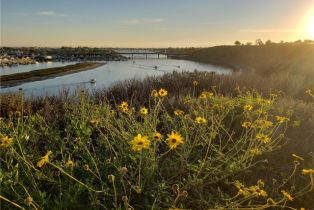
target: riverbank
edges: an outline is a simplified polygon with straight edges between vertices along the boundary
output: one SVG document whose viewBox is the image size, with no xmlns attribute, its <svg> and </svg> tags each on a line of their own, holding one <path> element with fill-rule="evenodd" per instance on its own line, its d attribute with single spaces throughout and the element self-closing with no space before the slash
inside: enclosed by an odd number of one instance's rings
<svg viewBox="0 0 314 210">
<path fill-rule="evenodd" d="M 16 85 L 22 83 L 34 81 L 39 81 L 66 75 L 88 70 L 90 70 L 101 66 L 105 64 L 106 63 L 90 62 L 86 62 L 84 63 L 77 63 L 77 64 L 60 67 L 49 68 L 45 69 L 33 70 L 33 71 L 0 76 L 0 80 L 1 86 L 6 87 Z"/>
</svg>

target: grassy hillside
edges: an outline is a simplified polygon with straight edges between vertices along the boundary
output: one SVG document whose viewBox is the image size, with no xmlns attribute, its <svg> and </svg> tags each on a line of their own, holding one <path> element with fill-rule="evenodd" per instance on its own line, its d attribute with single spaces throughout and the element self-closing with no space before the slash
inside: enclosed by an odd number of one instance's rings
<svg viewBox="0 0 314 210">
<path fill-rule="evenodd" d="M 267 75 L 275 73 L 289 72 L 294 75 L 314 76 L 314 44 L 286 43 L 288 44 L 272 44 L 260 46 L 219 46 L 201 49 L 191 53 L 188 58 L 192 60 L 198 61 L 230 67 L 237 70 L 250 70 L 263 75 Z"/>
</svg>

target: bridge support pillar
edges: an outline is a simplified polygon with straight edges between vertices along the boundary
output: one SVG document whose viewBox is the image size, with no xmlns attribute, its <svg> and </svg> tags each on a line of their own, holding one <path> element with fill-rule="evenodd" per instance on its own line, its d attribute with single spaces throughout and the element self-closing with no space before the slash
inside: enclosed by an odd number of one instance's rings
<svg viewBox="0 0 314 210">
<path fill-rule="evenodd" d="M 159 58 L 159 52 L 158 54 L 158 60 Z"/>
<path fill-rule="evenodd" d="M 146 53 L 146 61 L 148 59 L 148 55 Z"/>
</svg>

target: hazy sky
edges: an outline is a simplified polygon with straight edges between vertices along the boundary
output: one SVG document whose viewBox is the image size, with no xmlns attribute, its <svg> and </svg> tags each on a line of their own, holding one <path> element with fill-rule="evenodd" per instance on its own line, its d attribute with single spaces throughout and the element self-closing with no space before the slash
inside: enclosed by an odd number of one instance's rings
<svg viewBox="0 0 314 210">
<path fill-rule="evenodd" d="M 221 44 L 230 44 L 237 40 L 244 42 L 251 41 L 260 38 L 264 40 L 270 39 L 274 41 L 284 40 L 288 41 L 313 37 L 308 37 L 304 31 L 307 30 L 309 16 L 313 16 L 314 0 L 1 0 L 1 46 L 77 46 L 122 47 L 134 47 L 203 46 L 203 47 Z"/>
</svg>

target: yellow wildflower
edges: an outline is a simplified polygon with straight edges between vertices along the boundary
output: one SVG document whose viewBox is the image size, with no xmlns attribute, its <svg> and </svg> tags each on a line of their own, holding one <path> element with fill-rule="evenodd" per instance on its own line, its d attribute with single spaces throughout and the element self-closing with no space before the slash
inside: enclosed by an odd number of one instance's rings
<svg viewBox="0 0 314 210">
<path fill-rule="evenodd" d="M 188 104 L 191 103 L 192 99 L 188 97 L 185 97 L 183 101 L 184 104 Z"/>
<path fill-rule="evenodd" d="M 156 131 L 153 135 L 153 139 L 158 141 L 158 139 L 159 141 L 162 137 L 161 133 L 157 132 Z"/>
<path fill-rule="evenodd" d="M 267 112 L 261 109 L 257 109 L 256 112 L 258 115 L 266 115 L 267 113 Z"/>
<path fill-rule="evenodd" d="M 280 116 L 275 116 L 277 121 L 280 123 L 283 123 L 289 121 L 289 118 Z"/>
<path fill-rule="evenodd" d="M 178 116 L 184 115 L 184 111 L 183 111 L 179 109 L 178 109 L 174 111 L 174 113 L 177 117 Z"/>
<path fill-rule="evenodd" d="M 53 154 L 52 153 L 52 151 L 48 151 L 45 156 L 42 157 L 37 163 L 37 167 L 41 168 L 42 167 L 48 162 L 49 162 L 49 155 Z"/>
<path fill-rule="evenodd" d="M 7 148 L 11 146 L 13 142 L 13 138 L 9 138 L 8 136 L 0 136 L 0 147 L 5 148 Z"/>
<path fill-rule="evenodd" d="M 248 121 L 242 123 L 242 127 L 246 128 L 250 128 L 252 124 L 250 123 L 252 122 L 246 122 Z"/>
<path fill-rule="evenodd" d="M 255 154 L 257 156 L 262 154 L 262 152 L 257 148 L 253 148 L 249 150 L 249 153 L 254 156 Z"/>
<path fill-rule="evenodd" d="M 251 186 L 249 189 L 252 194 L 263 197 L 267 197 L 268 196 L 267 192 L 261 189 L 260 188 L 258 185 L 253 185 L 255 186 Z"/>
<path fill-rule="evenodd" d="M 261 105 L 271 105 L 272 101 L 271 103 L 271 100 L 261 99 L 263 98 L 257 98 L 257 102 Z"/>
<path fill-rule="evenodd" d="M 129 106 L 127 102 L 123 101 L 122 101 L 120 105 L 119 104 L 119 109 L 120 107 L 121 111 L 126 113 L 127 111 L 128 113 L 129 107 Z"/>
<path fill-rule="evenodd" d="M 170 149 L 174 149 L 179 145 L 183 143 L 184 143 L 183 139 L 179 133 L 172 131 L 171 134 L 167 134 L 168 138 L 167 137 L 166 142 L 170 148 Z"/>
<path fill-rule="evenodd" d="M 212 92 L 208 91 L 203 91 L 199 97 L 201 99 L 205 99 L 214 95 Z"/>
<path fill-rule="evenodd" d="M 195 118 L 196 123 L 201 124 L 206 124 L 207 122 L 207 120 L 203 117 L 196 117 L 196 120 Z"/>
<path fill-rule="evenodd" d="M 205 93 L 200 93 L 202 94 L 198 97 L 201 99 L 206 99 L 207 97 Z"/>
<path fill-rule="evenodd" d="M 271 140 L 272 139 L 268 136 L 264 134 L 259 133 L 256 135 L 256 139 L 262 142 L 262 143 L 266 143 L 265 144 L 270 142 Z"/>
<path fill-rule="evenodd" d="M 168 95 L 168 91 L 167 91 L 164 89 L 159 89 L 158 93 L 160 97 L 164 97 Z"/>
<path fill-rule="evenodd" d="M 153 91 L 152 89 L 151 96 L 157 98 L 158 96 L 158 91 L 154 89 Z"/>
<path fill-rule="evenodd" d="M 199 84 L 199 82 L 195 80 L 194 79 L 193 84 L 194 86 L 198 86 Z"/>
<path fill-rule="evenodd" d="M 140 113 L 143 115 L 147 115 L 148 113 L 148 109 L 144 107 L 143 107 L 140 109 Z"/>
<path fill-rule="evenodd" d="M 236 180 L 234 184 L 235 186 L 238 190 L 238 194 L 243 195 L 245 197 L 247 197 L 251 195 L 251 192 L 246 188 L 245 187 L 239 180 Z"/>
<path fill-rule="evenodd" d="M 290 201 L 293 201 L 293 197 L 287 192 L 283 190 L 281 190 L 282 195 L 283 193 L 284 198 Z"/>
<path fill-rule="evenodd" d="M 263 197 L 267 197 L 268 195 L 266 191 L 261 189 L 257 189 L 255 193 L 259 196 Z"/>
<path fill-rule="evenodd" d="M 243 107 L 244 111 L 249 111 L 253 110 L 253 106 L 251 105 L 246 105 L 244 106 Z"/>
<path fill-rule="evenodd" d="M 33 202 L 33 198 L 30 196 L 28 196 L 25 200 L 26 203 L 29 207 Z"/>
<path fill-rule="evenodd" d="M 74 166 L 74 162 L 70 159 L 66 162 L 66 166 L 69 168 L 72 168 Z"/>
<path fill-rule="evenodd" d="M 314 174 L 314 169 L 303 169 L 302 172 L 303 175 L 309 175 Z"/>
<path fill-rule="evenodd" d="M 273 126 L 273 122 L 267 120 L 261 119 L 255 121 L 253 126 L 257 128 L 269 128 Z"/>
<path fill-rule="evenodd" d="M 134 137 L 134 139 L 130 142 L 132 146 L 132 150 L 137 151 L 143 151 L 141 150 L 145 149 L 149 148 L 150 144 L 150 142 L 147 138 L 146 136 L 141 136 L 143 135 L 139 134 L 138 135 Z"/>
</svg>

